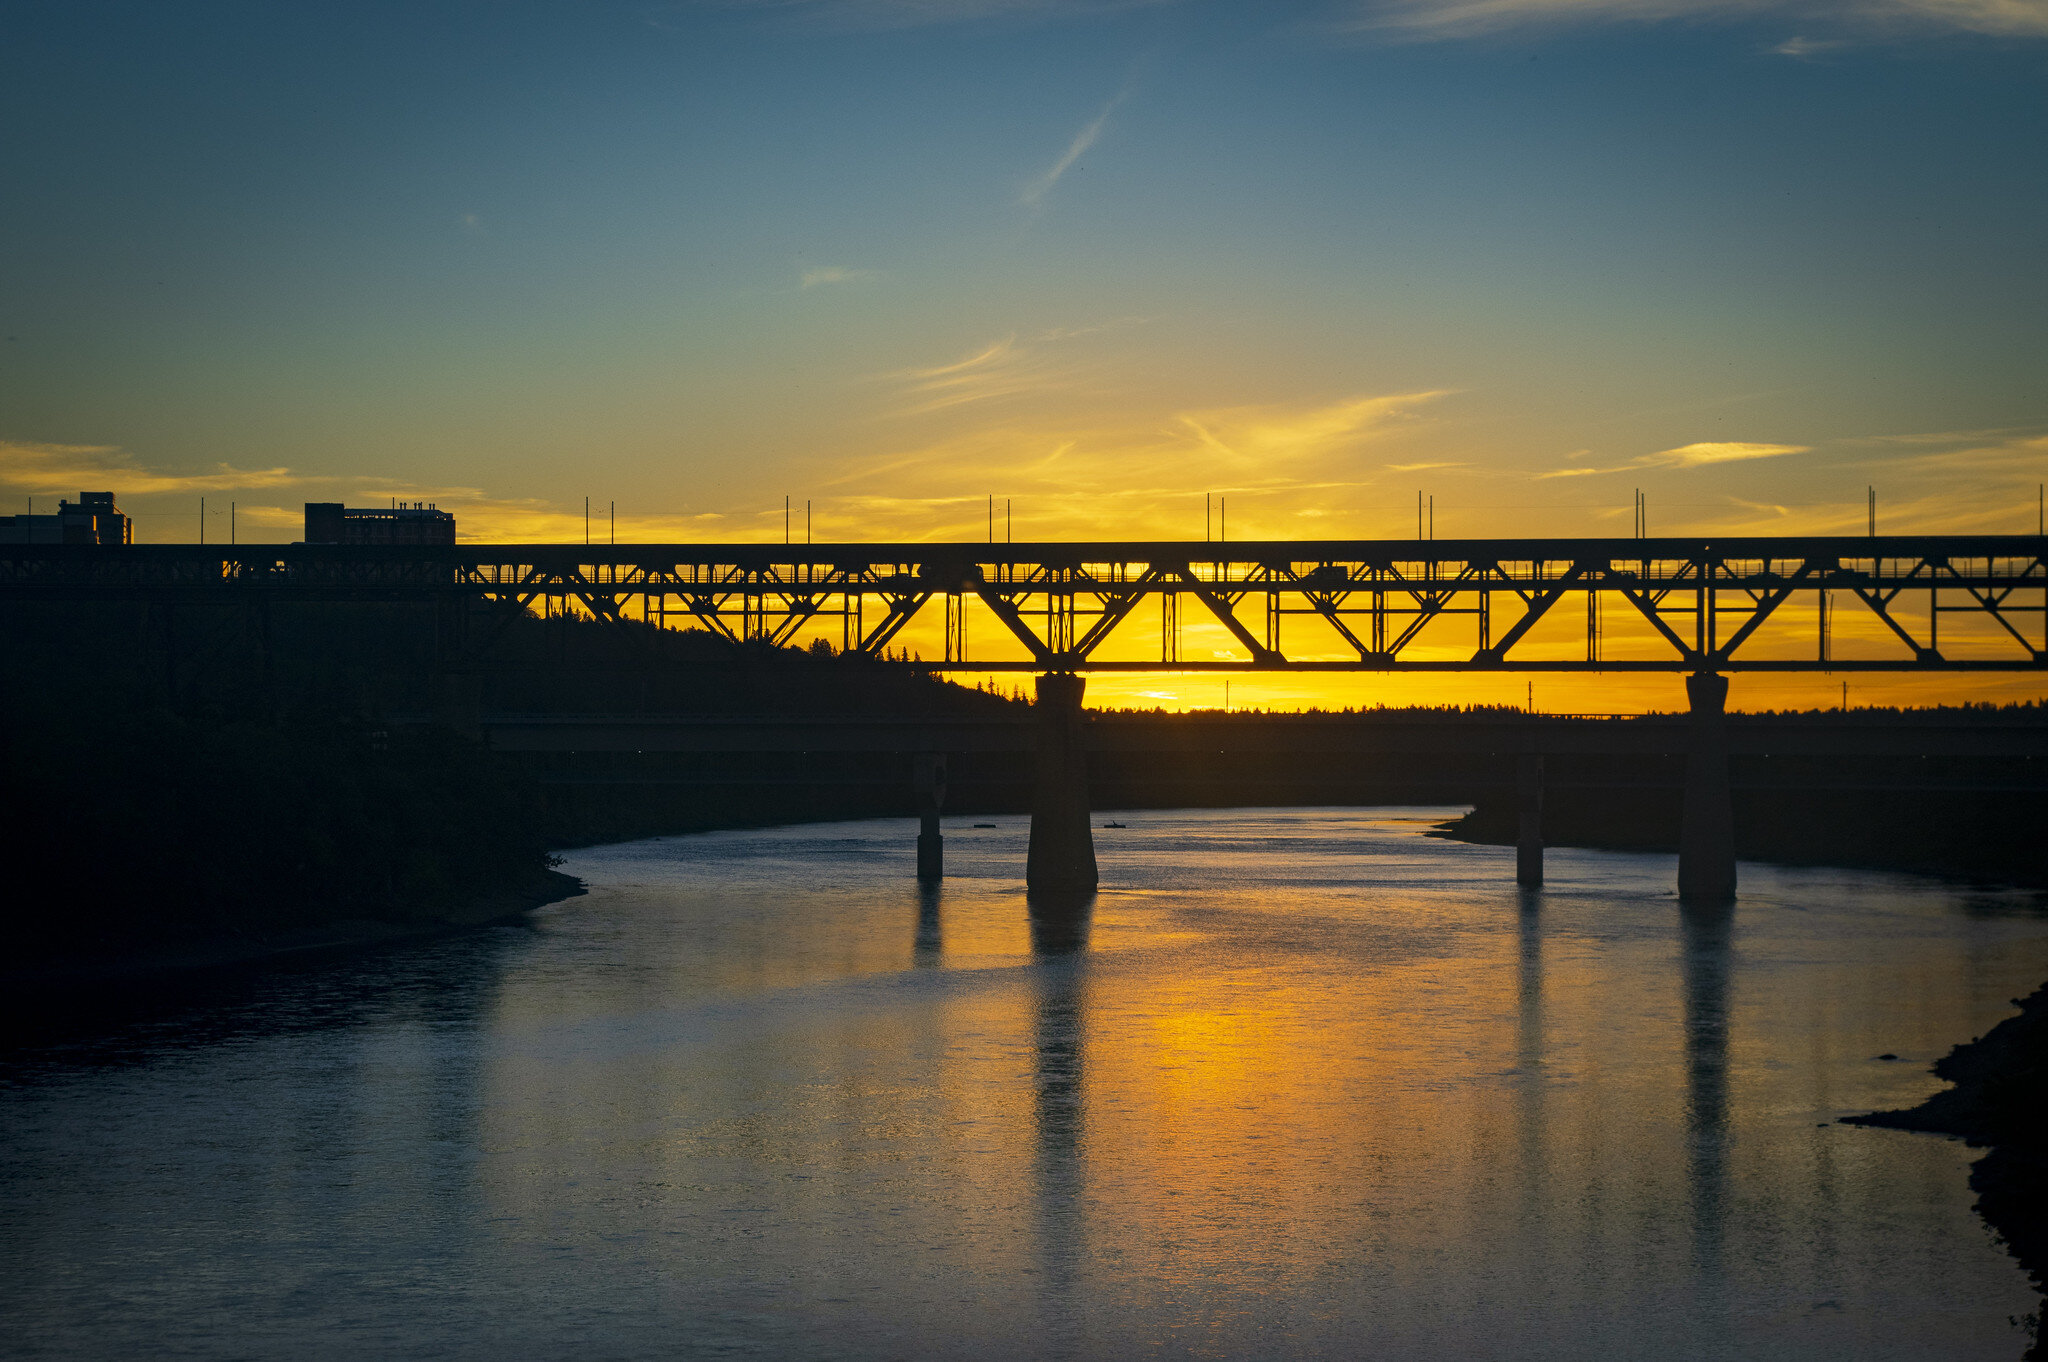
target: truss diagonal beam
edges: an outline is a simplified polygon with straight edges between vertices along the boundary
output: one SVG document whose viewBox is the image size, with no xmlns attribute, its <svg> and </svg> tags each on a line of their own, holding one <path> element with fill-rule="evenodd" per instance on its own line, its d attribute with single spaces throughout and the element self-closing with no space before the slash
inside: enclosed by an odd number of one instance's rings
<svg viewBox="0 0 2048 1362">
<path fill-rule="evenodd" d="M 413 604 L 440 621 L 436 655 L 458 661 L 497 653 L 515 622 L 561 597 L 577 614 L 625 630 L 635 595 L 663 625 L 704 629 L 727 641 L 793 645 L 827 616 L 837 619 L 840 647 L 874 655 L 909 638 L 931 594 L 974 591 L 1026 649 L 1029 661 L 971 662 L 954 647 L 935 665 L 960 668 L 1310 670 L 2021 670 L 2048 671 L 2048 535 L 1319 541 L 1245 543 L 513 545 L 0 545 L 0 602 L 125 600 L 156 606 L 346 602 Z M 1169 643 L 1160 663 L 1118 658 L 1114 634 L 1150 596 L 1160 596 L 1170 637 L 1181 622 L 1179 602 L 1193 595 L 1233 638 L 1230 657 L 1184 662 Z M 1850 591 L 1883 623 L 1885 644 L 1860 657 L 1792 648 L 1768 624 L 1805 596 L 1819 604 Z M 1659 640 L 1652 654 L 1607 659 L 1590 641 L 1582 657 L 1562 658 L 1529 642 L 1568 597 L 1586 596 L 1588 640 L 1602 628 L 1599 597 L 1619 595 L 1647 623 L 1629 634 Z M 1282 632 L 1290 615 L 1320 616 L 1342 644 L 1327 658 L 1287 650 Z M 1416 646 L 1468 614 L 1476 626 L 1475 651 L 1449 659 Z M 1980 620 L 1944 653 L 1943 626 Z M 1917 608 L 1916 590 L 1929 592 L 1927 633 L 1919 634 Z M 1239 613 L 1253 599 L 1264 605 L 1263 630 Z"/>
<path fill-rule="evenodd" d="M 1496 663 L 1503 661 L 1506 655 L 1565 594 L 1584 574 L 1584 565 L 1575 563 L 1554 585 L 1533 595 L 1529 600 L 1525 612 L 1498 642 L 1477 652 L 1472 660 Z"/>
<path fill-rule="evenodd" d="M 1221 594 L 1214 591 L 1193 575 L 1190 568 L 1182 566 L 1174 574 L 1249 651 L 1254 662 L 1263 665 L 1285 664 L 1286 660 L 1283 655 L 1269 648 L 1252 634 L 1235 615 L 1233 604 Z"/>
<path fill-rule="evenodd" d="M 1076 659 L 1085 660 L 1104 639 L 1131 614 L 1147 593 L 1146 589 L 1159 580 L 1162 574 L 1157 566 L 1151 566 L 1125 590 L 1104 594 L 1102 612 L 1096 621 L 1075 644 L 1072 651 Z"/>
<path fill-rule="evenodd" d="M 1898 590 L 1885 594 L 1858 586 L 1852 590 L 1892 632 L 1914 652 L 1916 661 L 1939 661 L 1939 654 L 1933 649 L 1922 644 L 1893 617 L 1888 608 L 1891 601 L 1899 594 Z"/>
<path fill-rule="evenodd" d="M 1008 629 L 1027 647 L 1036 663 L 1048 668 L 1055 666 L 1053 653 L 1046 643 L 1032 630 L 1010 598 L 989 584 L 983 583 L 976 586 L 976 594 Z"/>
<path fill-rule="evenodd" d="M 891 642 L 907 623 L 930 598 L 931 591 L 888 597 L 889 609 L 884 618 L 862 639 L 859 651 L 871 655 L 876 655 Z"/>
<path fill-rule="evenodd" d="M 1727 641 L 1713 652 L 1714 665 L 1718 665 L 1734 654 L 1761 626 L 1800 586 L 1811 574 L 1811 564 L 1802 566 L 1781 588 L 1763 593 L 1757 596 L 1750 616 Z"/>
<path fill-rule="evenodd" d="M 1304 595 L 1316 613 L 1328 623 L 1346 643 L 1357 651 L 1362 659 L 1369 657 L 1371 650 L 1369 645 L 1358 637 L 1342 618 L 1341 602 L 1346 597 L 1324 592 L 1308 592 Z"/>
</svg>

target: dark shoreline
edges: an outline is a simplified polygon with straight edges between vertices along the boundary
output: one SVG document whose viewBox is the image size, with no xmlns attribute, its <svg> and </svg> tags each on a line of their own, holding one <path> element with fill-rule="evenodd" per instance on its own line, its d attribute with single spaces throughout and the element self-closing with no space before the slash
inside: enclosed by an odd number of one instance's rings
<svg viewBox="0 0 2048 1362">
<path fill-rule="evenodd" d="M 1954 1085 L 1914 1107 L 1839 1118 L 1846 1124 L 1942 1135 L 1988 1151 L 1972 1165 L 1968 1186 L 1978 1196 L 1974 1208 L 2016 1260 L 2038 1292 L 2048 1299 L 2048 984 L 2025 998 L 2013 1000 L 2020 1014 L 2003 1020 L 1981 1037 L 1959 1044 L 1933 1066 L 1932 1073 Z M 2024 1357 L 2030 1362 L 2048 1362 L 2048 1341 L 2041 1338 L 2039 1311 L 2026 1323 L 2034 1339 Z"/>
<path fill-rule="evenodd" d="M 1843 1124 L 1942 1135 L 1987 1151 L 1972 1165 L 1968 1186 L 1976 1195 L 1975 1210 L 2015 1259 L 2044 1301 L 2048 1301 L 2048 983 L 2024 999 L 2012 999 L 2020 1014 L 2001 1021 L 1982 1036 L 1956 1045 L 1930 1071 L 1952 1085 L 1911 1108 L 1838 1118 Z M 2027 872 L 1987 875 L 1967 856 L 1890 855 L 1872 845 L 1834 848 L 1843 854 L 1829 858 L 1745 857 L 1780 864 L 1887 870 L 1980 886 L 1990 883 L 2039 891 L 2042 877 Z M 1428 835 L 1477 844 L 1514 845 L 1514 833 L 1497 809 L 1475 808 L 1472 813 L 1437 825 Z M 2032 1337 L 2023 1362 L 2048 1362 L 2048 1342 L 2039 1329 L 2044 1310 L 2021 1322 Z M 1638 842 L 1620 845 L 1581 835 L 1557 843 L 1601 850 L 1671 850 Z"/>
<path fill-rule="evenodd" d="M 202 979 L 211 973 L 305 963 L 406 942 L 430 939 L 520 919 L 540 907 L 588 892 L 581 880 L 550 868 L 536 873 L 523 884 L 482 892 L 416 917 L 396 921 L 366 916 L 340 918 L 317 925 L 268 935 L 221 933 L 131 950 L 67 953 L 0 972 L 0 994 L 8 999 L 7 1011 L 17 1011 L 57 998 L 76 998 L 97 989 L 141 987 Z"/>
<path fill-rule="evenodd" d="M 1801 802 L 1797 791 L 1739 791 L 1735 808 L 1737 859 L 1778 865 L 1889 871 L 1976 885 L 2048 891 L 2048 843 L 2036 836 L 2041 798 L 1949 795 L 1935 804 L 1889 791 L 1837 792 L 1824 818 Z M 1676 790 L 1567 790 L 1547 791 L 1542 815 L 1545 846 L 1670 854 L 1677 852 L 1678 802 Z M 1481 845 L 1516 845 L 1517 814 L 1510 800 L 1489 791 L 1472 802 L 1471 812 L 1441 825 L 1434 835 Z"/>
</svg>

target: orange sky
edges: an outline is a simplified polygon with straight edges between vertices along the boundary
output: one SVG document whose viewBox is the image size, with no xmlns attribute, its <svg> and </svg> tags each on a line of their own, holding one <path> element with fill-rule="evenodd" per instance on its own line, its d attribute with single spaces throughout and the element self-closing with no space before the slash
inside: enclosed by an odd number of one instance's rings
<svg viewBox="0 0 2048 1362">
<path fill-rule="evenodd" d="M 2038 73 L 2048 22 L 2035 0 L 1610 4 L 1609 0 L 1280 0 L 1252 7 L 1179 0 L 811 0 L 475 11 L 434 1 L 363 15 L 303 6 L 251 27 L 239 6 L 201 0 L 173 7 L 30 7 L 0 43 L 0 171 L 20 212 L 0 215 L 0 514 L 112 489 L 144 542 L 293 540 L 305 501 L 435 501 L 473 542 L 581 541 L 588 497 L 597 536 L 641 542 L 780 541 L 786 524 L 823 542 L 984 540 L 991 496 L 1016 540 L 1203 539 L 1206 506 L 1226 503 L 1230 540 L 1412 537 L 1419 494 L 1437 537 L 1628 535 L 1640 492 L 1653 534 L 1864 533 L 1869 488 L 1884 531 L 2036 533 L 2048 459 L 2048 272 L 2040 269 L 2048 138 Z M 1521 702 L 1523 678 L 1269 678 L 1233 682 L 1232 704 Z M 1673 704 L 1676 678 L 1538 678 L 1539 707 L 1605 711 Z M 2039 697 L 2032 680 L 1853 679 L 1851 702 Z M 1196 706 L 1221 702 L 1220 679 L 1098 680 L 1097 698 Z M 1839 678 L 1738 679 L 1741 705 L 1839 701 Z M 906 640 L 935 653 L 936 623 Z"/>
</svg>

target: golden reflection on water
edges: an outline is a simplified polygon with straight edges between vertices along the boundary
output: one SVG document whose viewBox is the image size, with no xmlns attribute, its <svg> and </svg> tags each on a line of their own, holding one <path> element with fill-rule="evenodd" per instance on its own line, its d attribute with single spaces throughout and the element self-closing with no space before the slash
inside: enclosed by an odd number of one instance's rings
<svg viewBox="0 0 2048 1362">
<path fill-rule="evenodd" d="M 1542 892 L 1514 889 L 1511 851 L 1428 839 L 1429 811 L 1224 810 L 1126 814 L 1098 834 L 1105 889 L 1086 902 L 1031 900 L 1020 890 L 1025 824 L 948 828 L 949 880 L 922 890 L 911 880 L 912 823 L 879 822 L 669 838 L 577 853 L 593 892 L 543 911 L 532 926 L 456 938 L 251 984 L 243 997 L 0 1068 L 0 1355 L 243 1358 L 1107 1357 L 2016 1358 L 2033 1296 L 1969 1208 L 1968 1149 L 1942 1140 L 1834 1125 L 1836 1115 L 1915 1102 L 1935 1086 L 1925 1066 L 2048 975 L 2048 922 L 2037 899 L 1873 874 L 1747 866 L 1733 912 L 1680 909 L 1668 858 L 1552 851 Z"/>
<path fill-rule="evenodd" d="M 1094 903 L 1031 917 L 1016 883 L 1020 828 L 949 839 L 954 879 L 920 892 L 873 824 L 875 874 L 828 881 L 800 831 L 593 853 L 573 867 L 604 887 L 557 912 L 552 938 L 502 990 L 485 1099 L 484 1197 L 501 1221 L 550 1220 L 571 1240 L 618 1235 L 638 1264 L 699 1300 L 765 1299 L 856 1351 L 887 1339 L 1040 1337 L 1069 1349 L 1317 1350 L 1370 1344 L 1403 1355 L 1653 1355 L 1682 1342 L 1681 1355 L 1913 1356 L 1922 1345 L 2012 1354 L 2004 1317 L 2029 1305 L 2017 1274 L 1971 1218 L 1956 1146 L 1827 1125 L 1842 1112 L 1913 1099 L 1931 1087 L 1923 1066 L 2048 970 L 2042 920 L 2018 898 L 1960 906 L 1958 891 L 1884 877 L 1757 869 L 1737 910 L 1679 909 L 1664 858 L 1553 852 L 1550 890 L 1515 891 L 1500 852 L 1419 838 L 1416 826 L 1360 813 L 1125 815 L 1133 831 L 1104 837 L 1105 890 Z M 572 967 L 584 935 L 626 929 L 637 946 L 596 972 Z"/>
</svg>

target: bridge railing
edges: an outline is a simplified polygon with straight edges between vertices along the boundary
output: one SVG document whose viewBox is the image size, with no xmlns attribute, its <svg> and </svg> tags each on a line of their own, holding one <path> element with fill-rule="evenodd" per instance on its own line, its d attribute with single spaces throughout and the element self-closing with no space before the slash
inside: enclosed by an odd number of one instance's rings
<svg viewBox="0 0 2048 1362">
<path fill-rule="evenodd" d="M 900 648 L 913 621 L 944 614 L 944 646 L 919 666 L 978 671 L 1453 671 L 2016 670 L 2048 668 L 2048 539 L 2038 535 L 1029 544 L 337 546 L 0 546 L 0 599 L 410 600 L 457 604 L 455 635 L 493 639 L 499 628 L 468 629 L 469 618 L 561 610 L 608 622 L 634 637 L 646 626 L 699 628 L 739 644 L 836 635 L 839 650 L 880 658 Z M 970 651 L 965 628 L 970 604 L 997 623 L 1000 649 Z M 1228 647 L 1194 658 L 1182 649 L 1190 628 L 1221 629 Z M 1320 638 L 1304 648 L 1298 628 L 1313 621 Z M 1608 636 L 1614 628 L 1637 635 L 1623 651 Z M 1974 633 L 1967 648 L 1952 643 L 1958 624 Z M 1144 606 L 1157 608 L 1157 627 L 1138 621 Z M 1131 655 L 1140 636 L 1158 655 Z"/>
</svg>

